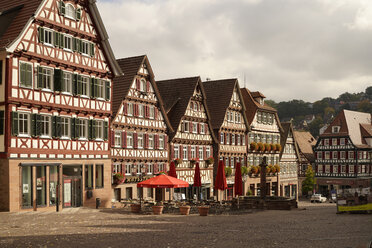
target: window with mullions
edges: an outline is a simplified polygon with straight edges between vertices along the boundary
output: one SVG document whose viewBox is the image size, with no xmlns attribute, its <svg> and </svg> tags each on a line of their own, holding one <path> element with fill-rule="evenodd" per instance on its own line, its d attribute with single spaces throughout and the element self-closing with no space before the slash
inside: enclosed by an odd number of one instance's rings
<svg viewBox="0 0 372 248">
<path fill-rule="evenodd" d="M 142 79 L 140 82 L 140 91 L 145 92 L 147 91 L 147 85 L 146 81 Z"/>
<path fill-rule="evenodd" d="M 143 148 L 144 144 L 143 134 L 142 133 L 138 133 L 137 136 L 137 143 L 138 141 L 137 146 L 139 148 Z"/>
<path fill-rule="evenodd" d="M 32 171 L 32 167 L 30 166 L 23 166 L 22 169 L 22 207 L 32 207 L 32 197 L 33 188 Z"/>
<path fill-rule="evenodd" d="M 188 147 L 187 146 L 183 146 L 183 152 L 182 150 L 183 154 L 183 160 L 188 160 Z"/>
<path fill-rule="evenodd" d="M 88 96 L 89 96 L 89 77 L 81 77 L 81 95 Z"/>
<path fill-rule="evenodd" d="M 85 165 L 85 188 L 88 189 L 92 189 L 93 187 L 93 165 Z"/>
<path fill-rule="evenodd" d="M 20 68 L 20 73 L 19 77 L 20 77 L 19 83 L 20 81 L 20 86 L 27 87 L 32 87 L 33 81 L 33 66 L 31 65 L 33 64 L 20 62 L 19 66 Z"/>
<path fill-rule="evenodd" d="M 122 145 L 121 140 L 122 134 L 121 136 L 122 132 L 120 131 L 115 131 L 114 140 L 114 146 L 117 147 L 121 147 Z"/>
<path fill-rule="evenodd" d="M 65 16 L 70 18 L 75 19 L 75 9 L 71 4 L 67 4 L 65 8 Z"/>
<path fill-rule="evenodd" d="M 154 135 L 152 134 L 150 134 L 148 135 L 149 139 L 148 148 L 151 149 L 155 148 L 154 147 Z"/>
<path fill-rule="evenodd" d="M 210 147 L 206 147 L 206 158 L 209 158 L 211 156 L 211 152 Z"/>
<path fill-rule="evenodd" d="M 62 90 L 64 92 L 72 93 L 72 73 L 67 72 L 63 72 Z"/>
<path fill-rule="evenodd" d="M 104 81 L 100 80 L 96 80 L 96 89 L 95 96 L 98 98 L 104 98 Z"/>
<path fill-rule="evenodd" d="M 47 29 L 43 29 L 44 31 L 44 41 L 43 39 L 44 44 L 45 44 L 53 45 L 53 31 Z"/>
<path fill-rule="evenodd" d="M 202 161 L 204 159 L 203 154 L 204 156 L 203 147 L 201 146 L 200 145 L 198 151 L 199 155 L 199 159 Z"/>
<path fill-rule="evenodd" d="M 95 131 L 95 135 L 96 139 L 101 139 L 105 138 L 103 136 L 103 121 L 96 121 L 95 124 L 95 128 L 94 126 Z"/>
<path fill-rule="evenodd" d="M 87 139 L 88 137 L 88 120 L 86 119 L 77 119 L 76 125 L 77 125 L 78 132 L 77 137 L 81 139 Z"/>
<path fill-rule="evenodd" d="M 132 116 L 133 114 L 133 104 L 131 103 L 127 103 L 127 114 L 128 116 Z"/>
<path fill-rule="evenodd" d="M 70 36 L 66 36 L 66 35 L 63 37 L 64 41 L 64 47 L 67 51 L 68 50 L 72 51 L 72 37 Z"/>
<path fill-rule="evenodd" d="M 81 52 L 86 55 L 89 55 L 90 53 L 90 49 L 89 51 L 90 47 L 90 43 L 85 41 L 82 41 L 81 44 L 82 48 L 81 46 Z"/>
<path fill-rule="evenodd" d="M 70 138 L 70 118 L 65 117 L 61 117 L 60 125 L 61 131 L 61 138 Z"/>
<path fill-rule="evenodd" d="M 26 113 L 18 113 L 18 135 L 29 136 L 30 134 L 30 114 Z"/>
<path fill-rule="evenodd" d="M 96 183 L 95 187 L 98 188 L 102 188 L 104 185 L 104 165 L 102 164 L 96 164 Z"/>
<path fill-rule="evenodd" d="M 45 115 L 40 115 L 40 136 L 49 137 L 51 136 L 51 116 Z"/>
<path fill-rule="evenodd" d="M 177 145 L 174 145 L 174 157 L 175 159 L 180 158 L 180 152 L 179 148 L 181 148 Z"/>
<path fill-rule="evenodd" d="M 133 133 L 127 133 L 127 148 L 133 148 Z"/>
<path fill-rule="evenodd" d="M 37 82 L 38 88 L 50 89 L 50 91 L 53 87 L 53 69 L 39 66 L 38 69 L 38 84 Z"/>
<path fill-rule="evenodd" d="M 164 149 L 165 145 L 164 140 L 164 135 L 159 135 L 159 149 Z"/>
</svg>

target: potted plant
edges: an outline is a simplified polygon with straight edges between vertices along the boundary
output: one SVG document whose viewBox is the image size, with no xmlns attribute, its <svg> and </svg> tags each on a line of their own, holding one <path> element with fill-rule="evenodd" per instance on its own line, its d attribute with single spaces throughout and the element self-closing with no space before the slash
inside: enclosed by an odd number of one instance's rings
<svg viewBox="0 0 372 248">
<path fill-rule="evenodd" d="M 194 165 L 198 160 L 197 158 L 191 158 L 190 160 L 190 164 Z"/>
<path fill-rule="evenodd" d="M 118 185 L 123 183 L 125 179 L 124 174 L 123 174 L 119 172 L 118 172 L 114 174 L 113 177 L 113 183 L 114 185 Z"/>
<path fill-rule="evenodd" d="M 152 206 L 153 214 L 156 215 L 161 215 L 163 210 L 163 203 L 164 202 L 160 201 L 155 204 L 157 205 Z"/>
<path fill-rule="evenodd" d="M 211 156 L 205 160 L 206 164 L 209 165 L 210 165 L 214 163 L 214 158 Z"/>
<path fill-rule="evenodd" d="M 264 144 L 265 147 L 265 151 L 270 152 L 271 150 L 271 145 L 267 143 Z"/>
<path fill-rule="evenodd" d="M 241 167 L 241 172 L 242 176 L 244 176 L 248 174 L 248 167 L 244 166 Z"/>
<path fill-rule="evenodd" d="M 227 177 L 231 176 L 232 172 L 232 168 L 230 167 L 225 167 L 225 173 L 226 177 Z"/>
<path fill-rule="evenodd" d="M 281 172 L 280 171 L 280 166 L 278 164 L 274 165 L 275 168 L 277 173 Z"/>
<path fill-rule="evenodd" d="M 276 151 L 280 152 L 282 148 L 280 144 L 275 144 L 276 148 Z"/>
<path fill-rule="evenodd" d="M 271 171 L 271 173 L 275 174 L 276 172 L 276 167 L 272 165 L 270 165 Z"/>
<path fill-rule="evenodd" d="M 177 166 L 182 163 L 182 160 L 179 158 L 175 158 L 177 159 L 174 159 L 175 166 Z"/>
<path fill-rule="evenodd" d="M 185 202 L 179 207 L 180 210 L 180 214 L 183 215 L 189 215 L 190 210 L 190 206 L 185 204 L 187 203 Z"/>
<path fill-rule="evenodd" d="M 198 211 L 200 216 L 207 216 L 209 212 L 209 208 L 210 208 L 209 206 L 204 204 L 203 202 L 202 205 L 198 207 Z"/>
<path fill-rule="evenodd" d="M 254 151 L 258 150 L 258 146 L 256 142 L 251 142 L 250 144 L 250 148 L 253 152 Z"/>
<path fill-rule="evenodd" d="M 252 174 L 257 174 L 258 172 L 258 167 L 253 165 L 252 167 L 251 165 L 251 170 L 250 170 Z"/>
<path fill-rule="evenodd" d="M 257 142 L 258 148 L 258 150 L 262 152 L 265 151 L 265 147 L 263 143 L 259 142 L 258 144 Z"/>
<path fill-rule="evenodd" d="M 272 169 L 268 166 L 266 166 L 266 174 L 269 174 L 271 170 Z"/>
<path fill-rule="evenodd" d="M 135 203 L 131 203 L 130 208 L 131 208 L 131 212 L 134 213 L 139 213 L 141 210 L 141 204 Z"/>
<path fill-rule="evenodd" d="M 270 144 L 271 151 L 276 151 L 276 145 L 274 144 Z"/>
</svg>

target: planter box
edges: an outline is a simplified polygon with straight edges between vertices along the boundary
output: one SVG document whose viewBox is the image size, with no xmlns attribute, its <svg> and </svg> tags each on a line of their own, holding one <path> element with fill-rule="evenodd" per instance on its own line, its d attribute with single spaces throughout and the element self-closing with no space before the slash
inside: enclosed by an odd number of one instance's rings
<svg viewBox="0 0 372 248">
<path fill-rule="evenodd" d="M 183 215 L 189 215 L 190 211 L 190 206 L 181 206 L 179 207 L 180 211 L 180 214 Z"/>
<path fill-rule="evenodd" d="M 156 215 L 161 215 L 163 210 L 163 206 L 152 206 L 153 214 Z"/>
<path fill-rule="evenodd" d="M 132 204 L 130 205 L 131 209 L 131 212 L 134 213 L 139 213 L 141 210 L 141 205 L 139 204 Z"/>
<path fill-rule="evenodd" d="M 209 212 L 209 206 L 200 206 L 198 207 L 199 215 L 202 216 L 207 216 Z"/>
</svg>

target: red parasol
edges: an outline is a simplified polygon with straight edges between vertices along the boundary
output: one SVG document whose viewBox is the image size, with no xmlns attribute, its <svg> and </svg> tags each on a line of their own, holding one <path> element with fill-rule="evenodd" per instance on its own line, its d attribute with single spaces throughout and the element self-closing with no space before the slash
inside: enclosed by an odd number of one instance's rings
<svg viewBox="0 0 372 248">
<path fill-rule="evenodd" d="M 197 162 L 195 167 L 194 180 L 194 185 L 192 186 L 196 187 L 200 187 L 202 186 L 201 183 L 201 179 L 200 170 L 199 163 Z"/>
<path fill-rule="evenodd" d="M 173 177 L 176 178 L 177 178 L 176 170 L 174 161 L 172 161 L 170 165 L 170 167 L 168 175 Z"/>
<path fill-rule="evenodd" d="M 241 164 L 239 163 L 236 164 L 235 173 L 235 182 L 234 187 L 235 191 L 235 195 L 241 195 L 243 194 L 242 181 L 241 168 Z"/>
<path fill-rule="evenodd" d="M 176 188 L 189 187 L 189 183 L 186 182 L 182 180 L 166 175 L 162 174 L 162 175 L 157 176 L 141 182 L 137 184 L 137 187 L 156 188 Z"/>
<path fill-rule="evenodd" d="M 218 166 L 216 179 L 214 187 L 217 190 L 223 190 L 227 189 L 227 185 L 225 173 L 225 166 L 222 160 L 220 161 Z"/>
</svg>

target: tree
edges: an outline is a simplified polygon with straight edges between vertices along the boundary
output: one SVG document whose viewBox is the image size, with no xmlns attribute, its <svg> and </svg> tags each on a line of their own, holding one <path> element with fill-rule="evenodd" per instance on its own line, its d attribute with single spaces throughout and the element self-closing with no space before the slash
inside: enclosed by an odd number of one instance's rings
<svg viewBox="0 0 372 248">
<path fill-rule="evenodd" d="M 365 91 L 366 96 L 371 100 L 372 100 L 372 86 L 368 87 L 367 87 Z"/>
<path fill-rule="evenodd" d="M 277 107 L 277 103 L 273 100 L 265 100 L 265 103 L 270 106 L 276 109 Z"/>
<path fill-rule="evenodd" d="M 308 130 L 314 137 L 318 137 L 319 135 L 319 130 L 324 124 L 322 117 L 318 116 L 317 116 L 315 120 L 314 119 L 311 123 L 310 122 L 308 126 Z"/>
<path fill-rule="evenodd" d="M 361 112 L 370 113 L 372 114 L 372 105 L 369 100 L 366 100 L 368 99 L 362 101 L 358 104 L 357 109 L 357 110 Z"/>
<path fill-rule="evenodd" d="M 312 192 L 314 190 L 315 180 L 315 174 L 313 170 L 311 165 L 308 165 L 307 169 L 305 173 L 305 179 L 302 184 L 302 191 L 305 196 L 306 194 L 307 196 L 308 192 Z"/>
</svg>

